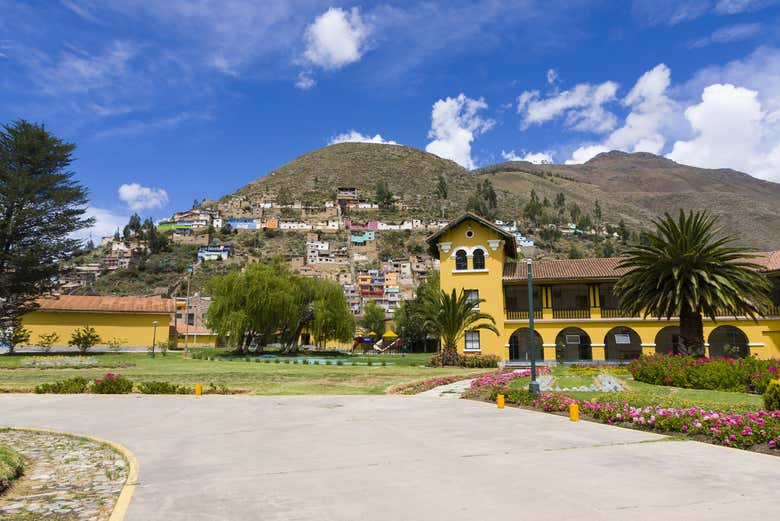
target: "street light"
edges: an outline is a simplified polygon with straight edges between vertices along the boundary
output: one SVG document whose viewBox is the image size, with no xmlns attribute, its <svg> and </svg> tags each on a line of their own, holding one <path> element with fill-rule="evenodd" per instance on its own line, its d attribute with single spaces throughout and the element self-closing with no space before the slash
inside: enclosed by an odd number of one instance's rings
<svg viewBox="0 0 780 521">
<path fill-rule="evenodd" d="M 193 267 L 191 264 L 188 268 L 187 293 L 186 301 L 185 314 L 185 349 L 187 349 L 188 345 L 189 316 L 190 294 L 190 284 L 193 271 Z"/>
<path fill-rule="evenodd" d="M 540 395 L 540 388 L 539 384 L 536 380 L 536 353 L 534 325 L 534 312 L 533 293 L 532 270 L 532 259 L 528 257 L 525 261 L 527 265 L 527 279 L 529 310 L 529 338 L 531 369 L 531 381 L 529 385 L 529 392 L 535 395 Z"/>
<path fill-rule="evenodd" d="M 151 348 L 151 358 L 155 358 L 155 353 L 156 335 L 156 331 L 158 323 L 157 320 L 153 321 L 153 342 Z"/>
</svg>

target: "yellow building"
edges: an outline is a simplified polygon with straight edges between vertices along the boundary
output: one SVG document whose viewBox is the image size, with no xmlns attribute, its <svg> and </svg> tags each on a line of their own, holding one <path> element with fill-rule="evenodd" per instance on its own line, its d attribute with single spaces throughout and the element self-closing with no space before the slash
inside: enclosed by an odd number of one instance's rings
<svg viewBox="0 0 780 521">
<path fill-rule="evenodd" d="M 622 274 L 617 257 L 573 260 L 545 260 L 532 262 L 532 271 L 536 353 L 537 360 L 555 361 L 598 360 L 626 360 L 644 354 L 677 352 L 680 340 L 679 321 L 625 316 L 619 309 L 612 289 Z M 515 260 L 516 250 L 514 235 L 473 214 L 465 214 L 428 238 L 428 243 L 440 259 L 441 288 L 446 291 L 462 289 L 481 299 L 480 310 L 495 317 L 500 336 L 485 330 L 467 332 L 458 351 L 469 353 L 495 354 L 508 361 L 525 362 L 529 359 L 530 332 L 526 261 Z M 754 261 L 764 267 L 774 286 L 772 295 L 774 306 L 767 317 L 754 321 L 745 317 L 718 317 L 717 321 L 704 319 L 704 332 L 708 354 L 712 356 L 724 355 L 724 349 L 738 349 L 740 355 L 754 354 L 762 358 L 780 357 L 780 251 L 766 253 Z"/>
<path fill-rule="evenodd" d="M 33 345 L 41 335 L 55 332 L 60 336 L 57 345 L 67 345 L 74 331 L 85 326 L 92 326 L 101 338 L 100 346 L 105 346 L 107 341 L 114 339 L 124 341 L 124 346 L 152 346 L 156 323 L 156 343 L 167 341 L 170 335 L 169 326 L 175 309 L 174 300 L 156 297 L 76 296 L 68 295 L 60 296 L 44 297 L 37 299 L 38 308 L 24 315 L 22 319 L 24 327 L 31 332 L 30 341 Z"/>
</svg>

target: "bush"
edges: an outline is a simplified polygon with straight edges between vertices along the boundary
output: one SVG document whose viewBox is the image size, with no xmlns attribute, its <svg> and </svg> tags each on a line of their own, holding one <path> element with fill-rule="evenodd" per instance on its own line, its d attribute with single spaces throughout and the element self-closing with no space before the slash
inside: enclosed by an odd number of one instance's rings
<svg viewBox="0 0 780 521">
<path fill-rule="evenodd" d="M 763 393 L 771 380 L 780 376 L 780 360 L 761 360 L 755 357 L 750 357 L 743 359 L 697 358 L 672 355 L 658 355 L 643 356 L 631 362 L 628 367 L 635 380 L 658 385 L 677 386 L 675 387 L 741 392 Z"/>
<path fill-rule="evenodd" d="M 153 381 L 149 382 L 143 382 L 137 385 L 137 390 L 143 394 L 191 394 L 192 392 L 189 388 L 168 382 L 160 381 Z"/>
<path fill-rule="evenodd" d="M 132 392 L 133 384 L 130 380 L 120 374 L 107 373 L 102 379 L 98 379 L 93 382 L 91 389 L 92 392 L 96 394 L 126 394 Z"/>
<path fill-rule="evenodd" d="M 765 410 L 772 411 L 780 410 L 780 380 L 772 380 L 763 395 Z"/>
<path fill-rule="evenodd" d="M 10 486 L 11 482 L 22 475 L 24 461 L 21 455 L 6 444 L 0 443 L 0 493 Z"/>
<path fill-rule="evenodd" d="M 495 355 L 467 354 L 461 354 L 458 359 L 458 364 L 460 367 L 473 368 L 496 368 L 501 360 L 499 356 Z M 441 353 L 435 353 L 429 358 L 428 367 L 442 367 Z"/>
<path fill-rule="evenodd" d="M 76 377 L 57 382 L 40 384 L 33 390 L 38 394 L 80 394 L 87 391 L 89 383 L 87 379 L 80 377 Z"/>
<path fill-rule="evenodd" d="M 94 328 L 90 326 L 84 326 L 83 328 L 77 329 L 72 333 L 71 338 L 68 345 L 77 347 L 82 354 L 86 353 L 88 349 L 99 343 L 101 339 Z"/>
<path fill-rule="evenodd" d="M 59 341 L 60 337 L 55 331 L 51 333 L 39 335 L 39 338 L 35 345 L 41 349 L 44 353 L 48 353 L 51 349 L 54 344 Z"/>
</svg>

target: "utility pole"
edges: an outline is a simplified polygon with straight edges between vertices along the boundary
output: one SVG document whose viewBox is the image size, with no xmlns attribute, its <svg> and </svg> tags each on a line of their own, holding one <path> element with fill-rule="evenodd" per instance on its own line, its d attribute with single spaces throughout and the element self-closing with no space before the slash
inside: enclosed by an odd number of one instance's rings
<svg viewBox="0 0 780 521">
<path fill-rule="evenodd" d="M 536 380 L 536 352 L 534 324 L 534 310 L 533 293 L 532 270 L 532 258 L 526 258 L 527 270 L 527 280 L 529 311 L 529 344 L 531 367 L 531 381 L 529 385 L 529 391 L 534 395 L 540 395 L 540 388 L 539 384 Z"/>
<path fill-rule="evenodd" d="M 191 264 L 188 268 L 187 293 L 186 297 L 185 318 L 185 350 L 188 346 L 189 317 L 190 295 L 190 284 L 193 271 L 193 267 Z"/>
</svg>

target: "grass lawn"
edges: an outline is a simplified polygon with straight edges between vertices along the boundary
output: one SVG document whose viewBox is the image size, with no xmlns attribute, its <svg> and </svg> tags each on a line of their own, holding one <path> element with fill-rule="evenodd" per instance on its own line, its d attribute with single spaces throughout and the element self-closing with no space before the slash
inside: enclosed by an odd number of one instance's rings
<svg viewBox="0 0 780 521">
<path fill-rule="evenodd" d="M 0 443 L 0 492 L 4 491 L 9 486 L 11 482 L 21 474 L 23 464 L 23 460 L 21 456 L 7 445 Z"/>
<path fill-rule="evenodd" d="M 671 407 L 690 407 L 695 406 L 720 411 L 753 412 L 763 408 L 763 398 L 759 395 L 744 393 L 694 389 L 688 389 L 666 386 L 659 386 L 637 381 L 625 370 L 617 369 L 611 373 L 626 387 L 626 392 L 618 393 L 587 392 L 575 391 L 563 393 L 580 400 L 589 400 L 613 396 L 618 400 L 626 400 L 634 406 L 640 407 L 660 404 Z M 593 381 L 593 377 L 580 374 L 573 374 L 570 368 L 563 366 L 557 366 L 552 373 L 557 379 L 553 386 L 557 385 L 561 388 L 584 385 L 590 385 Z M 509 382 L 510 388 L 527 388 L 530 380 L 526 377 Z"/>
<path fill-rule="evenodd" d="M 181 352 L 169 352 L 167 356 L 158 355 L 153 360 L 146 354 L 125 353 L 115 354 L 90 354 L 86 355 L 99 361 L 100 367 L 84 368 L 23 368 L 21 362 L 32 357 L 22 355 L 0 356 L 0 391 L 31 391 L 38 383 L 49 383 L 79 376 L 89 379 L 101 378 L 106 372 L 120 373 L 136 383 L 146 381 L 163 381 L 192 387 L 199 382 L 206 389 L 210 383 L 227 386 L 230 390 L 241 390 L 263 395 L 286 394 L 383 394 L 387 388 L 397 384 L 443 376 L 474 373 L 475 369 L 423 367 L 431 354 L 383 355 L 364 357 L 350 357 L 349 361 L 372 361 L 373 366 L 301 365 L 237 361 L 215 361 L 184 359 Z M 50 354 L 51 358 L 62 358 L 63 354 Z M 393 365 L 380 366 L 383 361 Z"/>
</svg>

